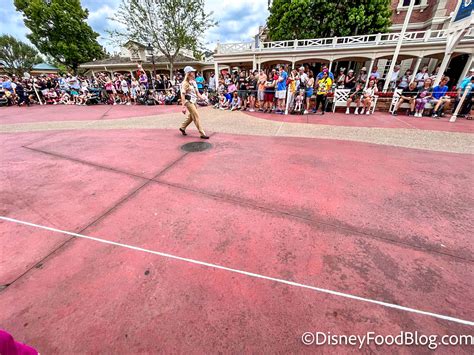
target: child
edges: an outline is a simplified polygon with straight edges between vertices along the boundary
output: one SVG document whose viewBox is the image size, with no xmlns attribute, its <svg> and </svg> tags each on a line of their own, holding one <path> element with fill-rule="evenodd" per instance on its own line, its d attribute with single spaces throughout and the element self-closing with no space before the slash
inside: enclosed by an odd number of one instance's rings
<svg viewBox="0 0 474 355">
<path fill-rule="evenodd" d="M 233 98 L 230 106 L 230 110 L 232 111 L 236 110 L 240 110 L 242 105 L 242 101 L 240 97 L 239 96 L 237 91 L 234 91 L 233 96 Z"/>
<path fill-rule="evenodd" d="M 305 92 L 304 90 L 300 90 L 298 95 L 295 99 L 295 107 L 294 112 L 298 113 L 302 113 L 303 111 L 303 105 L 305 97 Z"/>
<path fill-rule="evenodd" d="M 224 110 L 228 108 L 229 104 L 229 102 L 226 97 L 223 93 L 220 93 L 219 96 L 219 100 L 218 105 L 217 103 L 219 109 Z"/>
<path fill-rule="evenodd" d="M 364 114 L 364 110 L 366 114 L 366 115 L 370 115 L 373 97 L 377 94 L 378 90 L 375 84 L 375 80 L 370 80 L 366 89 L 364 89 L 363 94 L 363 108 L 361 114 Z"/>
<path fill-rule="evenodd" d="M 433 90 L 431 86 L 432 84 L 432 80 L 431 78 L 427 78 L 424 82 L 424 84 L 420 90 L 419 91 L 415 101 L 416 101 L 416 105 L 415 107 L 416 111 L 414 117 L 422 117 L 426 103 L 430 101 L 432 97 L 432 92 Z"/>
<path fill-rule="evenodd" d="M 66 105 L 70 104 L 71 100 L 71 96 L 66 92 L 63 92 L 59 101 L 60 104 L 64 104 Z"/>
</svg>

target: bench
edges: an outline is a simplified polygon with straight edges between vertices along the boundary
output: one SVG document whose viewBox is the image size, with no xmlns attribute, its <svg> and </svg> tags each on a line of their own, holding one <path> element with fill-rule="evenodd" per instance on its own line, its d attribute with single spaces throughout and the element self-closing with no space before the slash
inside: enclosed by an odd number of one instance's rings
<svg viewBox="0 0 474 355">
<path fill-rule="evenodd" d="M 347 107 L 347 102 L 349 98 L 350 93 L 350 89 L 340 89 L 336 88 L 334 92 L 333 103 L 333 112 L 335 112 L 337 106 L 338 107 Z M 372 99 L 372 105 L 370 109 L 370 113 L 374 112 L 377 104 L 378 96 L 373 94 Z M 350 107 L 356 107 L 356 102 L 352 102 Z M 362 102 L 360 106 L 362 107 Z"/>
<path fill-rule="evenodd" d="M 398 103 L 401 97 L 402 89 L 396 89 L 393 93 L 393 95 L 390 107 L 389 112 L 392 113 L 395 111 L 396 106 Z M 403 102 L 400 107 L 401 108 L 408 108 L 410 107 L 409 102 Z M 435 107 L 429 102 L 425 105 L 425 109 L 429 109 L 430 110 L 434 108 Z"/>
</svg>

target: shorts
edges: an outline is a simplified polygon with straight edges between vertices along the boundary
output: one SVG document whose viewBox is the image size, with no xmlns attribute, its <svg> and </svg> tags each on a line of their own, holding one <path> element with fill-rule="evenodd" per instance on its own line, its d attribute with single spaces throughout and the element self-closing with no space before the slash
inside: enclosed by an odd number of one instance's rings
<svg viewBox="0 0 474 355">
<path fill-rule="evenodd" d="M 275 96 L 274 92 L 265 92 L 264 95 L 264 101 L 267 102 L 273 102 Z"/>
<path fill-rule="evenodd" d="M 306 97 L 309 98 L 311 98 L 313 96 L 313 92 L 314 92 L 313 88 L 307 88 L 305 94 L 306 92 Z"/>
<path fill-rule="evenodd" d="M 242 100 L 246 100 L 248 97 L 248 91 L 246 90 L 242 90 L 238 91 L 239 95 Z"/>
<path fill-rule="evenodd" d="M 286 90 L 278 90 L 277 92 L 276 90 L 275 97 L 278 99 L 285 99 L 286 95 Z"/>
<path fill-rule="evenodd" d="M 264 101 L 264 97 L 265 93 L 263 90 L 259 90 L 257 94 L 258 100 L 260 101 Z"/>
<path fill-rule="evenodd" d="M 129 92 L 128 89 L 124 89 L 122 90 L 123 94 L 128 95 Z"/>
</svg>

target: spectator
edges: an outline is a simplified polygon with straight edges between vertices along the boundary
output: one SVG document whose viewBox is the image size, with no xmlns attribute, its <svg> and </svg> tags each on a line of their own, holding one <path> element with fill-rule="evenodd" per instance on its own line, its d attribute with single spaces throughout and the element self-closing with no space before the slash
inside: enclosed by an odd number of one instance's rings
<svg viewBox="0 0 474 355">
<path fill-rule="evenodd" d="M 285 70 L 284 66 L 279 66 L 278 69 L 278 73 L 277 86 L 275 95 L 277 100 L 277 104 L 276 113 L 280 113 L 280 114 L 284 113 L 285 109 L 285 101 L 286 95 L 287 81 L 288 75 L 286 71 Z"/>
<path fill-rule="evenodd" d="M 230 106 L 230 110 L 232 111 L 236 110 L 240 110 L 242 106 L 242 102 L 241 98 L 238 93 L 239 92 L 235 92 L 234 91 L 233 96 Z"/>
<path fill-rule="evenodd" d="M 352 102 L 356 102 L 356 108 L 354 112 L 355 116 L 359 114 L 358 109 L 359 111 L 361 101 L 361 97 L 363 96 L 364 91 L 361 83 L 356 83 L 349 93 L 349 97 L 347 101 L 347 103 L 346 114 L 350 114 L 350 107 Z"/>
<path fill-rule="evenodd" d="M 314 91 L 313 87 L 314 87 L 315 80 L 313 76 L 313 72 L 310 70 L 308 75 L 308 79 L 305 86 L 306 88 L 306 104 L 304 114 L 308 114 L 308 112 L 310 108 L 310 101 L 313 95 Z"/>
<path fill-rule="evenodd" d="M 210 76 L 208 85 L 209 91 L 209 92 L 213 93 L 212 92 L 216 91 L 217 86 L 216 83 L 216 79 L 215 74 L 213 71 Z"/>
<path fill-rule="evenodd" d="M 380 78 L 380 73 L 378 71 L 378 67 L 376 66 L 374 66 L 371 73 L 370 72 L 369 79 L 371 80 L 375 80 L 375 83 L 377 83 Z"/>
<path fill-rule="evenodd" d="M 342 89 L 345 87 L 345 79 L 346 77 L 345 72 L 345 68 L 341 67 L 339 71 L 339 74 L 336 81 L 337 87 L 337 88 Z"/>
<path fill-rule="evenodd" d="M 419 88 L 418 94 L 416 98 L 416 103 L 415 107 L 416 111 L 414 116 L 417 117 L 422 117 L 426 103 L 430 101 L 432 97 L 432 81 L 428 76 L 425 80 L 423 87 Z"/>
<path fill-rule="evenodd" d="M 255 105 L 257 90 L 257 81 L 256 77 L 257 71 L 253 72 L 255 73 L 250 72 L 248 79 L 247 77 L 248 87 L 247 86 L 249 95 L 248 93 L 249 107 L 250 105 L 249 111 L 254 113 L 255 109 Z"/>
<path fill-rule="evenodd" d="M 472 76 L 465 78 L 461 83 L 459 87 L 458 92 L 453 109 L 453 113 L 455 111 L 460 102 L 462 97 L 466 91 L 470 83 L 471 89 L 467 94 L 462 107 L 459 112 L 459 116 L 463 117 L 464 116 L 469 116 L 470 112 L 472 108 L 472 99 L 474 88 L 474 70 L 471 71 Z"/>
<path fill-rule="evenodd" d="M 425 80 L 429 78 L 429 74 L 427 73 L 428 69 L 428 67 L 426 66 L 424 66 L 421 71 L 417 73 L 415 77 L 415 81 L 417 84 L 417 88 L 419 88 L 419 89 L 423 87 L 425 83 Z"/>
<path fill-rule="evenodd" d="M 264 105 L 263 107 L 265 112 L 271 113 L 272 111 L 272 107 L 275 94 L 275 90 L 276 80 L 274 80 L 274 75 L 270 74 L 265 84 Z"/>
<path fill-rule="evenodd" d="M 350 69 L 345 77 L 344 82 L 344 88 L 347 89 L 353 89 L 356 85 L 356 78 L 354 75 L 354 70 Z"/>
<path fill-rule="evenodd" d="M 450 81 L 449 77 L 444 76 L 441 80 L 439 85 L 433 88 L 431 104 L 435 106 L 432 113 L 432 118 L 439 118 L 442 114 L 443 108 L 446 103 L 450 102 L 450 97 L 446 96 L 448 89 L 447 83 Z"/>
<path fill-rule="evenodd" d="M 204 81 L 205 83 L 204 77 L 203 77 L 201 72 L 198 72 L 195 80 L 199 91 L 202 95 L 204 88 Z"/>
<path fill-rule="evenodd" d="M 356 80 L 358 82 L 362 84 L 362 86 L 366 86 L 365 85 L 367 81 L 367 70 L 365 66 L 361 68 Z"/>
<path fill-rule="evenodd" d="M 376 95 L 378 91 L 375 80 L 370 80 L 368 84 L 367 88 L 364 89 L 363 94 L 363 108 L 361 114 L 364 114 L 364 110 L 366 115 L 368 115 L 371 113 L 371 108 L 374 96 Z"/>
<path fill-rule="evenodd" d="M 397 87 L 398 81 L 401 79 L 399 78 L 400 72 L 400 65 L 396 65 L 393 70 L 392 75 L 390 79 L 390 83 L 389 86 L 391 90 L 395 90 Z"/>
<path fill-rule="evenodd" d="M 325 69 L 328 73 L 329 77 L 333 83 L 334 81 L 334 76 L 329 70 L 327 66 L 328 65 L 323 65 L 321 71 L 317 76 L 316 80 L 318 80 L 322 79 L 325 71 Z"/>
<path fill-rule="evenodd" d="M 409 102 L 410 106 L 410 114 L 414 114 L 415 106 L 415 101 L 416 97 L 418 94 L 418 90 L 415 82 L 411 82 L 407 88 L 403 89 L 399 100 L 393 112 L 391 113 L 395 116 L 399 115 L 398 114 L 398 111 L 402 103 L 407 102 Z"/>
<path fill-rule="evenodd" d="M 265 70 L 261 69 L 258 78 L 258 91 L 257 96 L 259 103 L 259 111 L 263 111 L 264 109 L 265 90 L 265 86 L 267 81 L 267 76 L 264 71 Z"/>
<path fill-rule="evenodd" d="M 412 71 L 411 69 L 407 69 L 405 73 L 401 78 L 398 85 L 398 88 L 403 89 L 409 88 L 408 87 L 412 80 Z"/>
<path fill-rule="evenodd" d="M 316 105 L 314 111 L 312 112 L 317 113 L 317 112 L 319 105 L 321 105 L 321 114 L 324 115 L 326 107 L 326 101 L 327 95 L 330 90 L 332 86 L 332 81 L 330 77 L 327 69 L 324 69 L 322 78 L 318 80 L 317 87 Z"/>
</svg>

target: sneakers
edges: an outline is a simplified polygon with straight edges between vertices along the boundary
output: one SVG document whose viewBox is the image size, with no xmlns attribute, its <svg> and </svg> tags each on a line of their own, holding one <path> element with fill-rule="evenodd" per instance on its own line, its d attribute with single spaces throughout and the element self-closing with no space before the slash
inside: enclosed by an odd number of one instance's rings
<svg viewBox="0 0 474 355">
<path fill-rule="evenodd" d="M 350 112 L 349 108 L 347 108 L 345 114 L 348 115 L 350 114 Z"/>
<path fill-rule="evenodd" d="M 363 115 L 365 111 L 364 110 L 363 108 L 360 113 L 362 115 Z"/>
<path fill-rule="evenodd" d="M 306 114 L 304 115 L 308 114 L 308 111 L 306 110 L 305 109 L 303 114 Z"/>
<path fill-rule="evenodd" d="M 358 108 L 356 108 L 354 113 L 355 115 L 359 115 Z"/>
<path fill-rule="evenodd" d="M 393 111 L 392 114 L 393 116 L 397 116 L 398 115 L 397 111 Z"/>
<path fill-rule="evenodd" d="M 365 114 L 368 115 L 370 115 L 370 110 L 367 110 Z"/>
<path fill-rule="evenodd" d="M 200 138 L 203 139 L 209 139 L 209 137 L 205 135 L 201 135 Z"/>
</svg>

